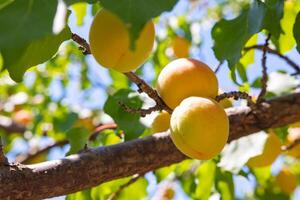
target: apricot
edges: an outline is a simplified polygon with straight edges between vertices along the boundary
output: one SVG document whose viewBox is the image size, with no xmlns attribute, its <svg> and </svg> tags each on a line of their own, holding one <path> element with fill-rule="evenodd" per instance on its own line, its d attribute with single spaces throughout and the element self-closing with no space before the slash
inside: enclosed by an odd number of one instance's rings
<svg viewBox="0 0 300 200">
<path fill-rule="evenodd" d="M 254 168 L 259 167 L 263 167 L 271 165 L 276 159 L 281 152 L 281 143 L 279 138 L 278 137 L 278 136 L 271 132 L 271 133 L 268 134 L 264 148 L 262 154 L 256 156 L 249 159 L 247 163 L 248 165 L 249 166 Z"/>
<path fill-rule="evenodd" d="M 32 113 L 26 110 L 20 110 L 16 112 L 13 117 L 14 121 L 25 126 L 32 122 L 33 121 L 33 117 Z"/>
<path fill-rule="evenodd" d="M 297 179 L 295 175 L 288 169 L 287 168 L 283 168 L 276 177 L 275 181 L 276 183 L 284 193 L 290 194 L 291 193 L 296 189 L 297 185 Z"/>
<path fill-rule="evenodd" d="M 98 63 L 107 68 L 113 69 L 120 72 L 128 72 L 135 69 L 145 62 L 152 50 L 154 43 L 155 34 L 153 21 L 149 21 L 144 27 L 135 43 L 134 48 L 130 48 L 130 36 L 128 30 L 126 26 L 120 18 L 116 15 L 107 10 L 101 9 L 96 15 L 92 23 L 90 30 L 89 37 L 91 52 L 95 58 Z"/>
<path fill-rule="evenodd" d="M 173 39 L 172 43 L 172 47 L 174 55 L 178 58 L 188 57 L 189 54 L 190 42 L 186 39 L 182 37 L 178 36 L 177 36 Z"/>
<path fill-rule="evenodd" d="M 170 117 L 171 117 L 169 113 L 165 111 L 163 111 L 159 113 L 155 118 L 152 123 L 151 128 L 153 133 L 162 132 L 167 131 L 169 129 L 170 125 Z"/>
<path fill-rule="evenodd" d="M 299 127 L 297 128 L 289 128 L 288 131 L 287 140 L 287 144 L 291 144 L 295 142 L 295 141 L 300 139 L 300 129 Z M 292 156 L 296 158 L 300 158 L 300 145 L 299 143 L 297 144 L 290 149 L 288 150 L 286 154 Z"/>
<path fill-rule="evenodd" d="M 170 128 L 171 132 L 171 138 L 176 147 L 184 154 L 194 159 L 207 160 L 219 154 L 227 142 L 229 134 L 229 120 L 223 108 L 214 100 L 210 98 L 196 97 L 188 97 L 182 101 L 178 107 L 176 107 L 171 116 Z"/>
<path fill-rule="evenodd" d="M 191 96 L 207 97 L 214 98 L 218 93 L 218 82 L 216 77 L 213 71 L 205 64 L 200 61 L 194 59 L 188 58 L 181 58 L 173 61 L 168 64 L 161 72 L 158 77 L 157 84 L 157 90 L 161 97 L 166 103 L 169 107 L 174 108 L 184 99 Z"/>
</svg>

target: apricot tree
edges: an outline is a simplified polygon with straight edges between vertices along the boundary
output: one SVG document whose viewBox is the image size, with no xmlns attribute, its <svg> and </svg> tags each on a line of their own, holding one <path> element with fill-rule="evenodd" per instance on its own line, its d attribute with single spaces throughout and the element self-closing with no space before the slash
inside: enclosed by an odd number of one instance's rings
<svg viewBox="0 0 300 200">
<path fill-rule="evenodd" d="M 42 199 L 61 196 L 67 199 L 189 199 L 299 199 L 298 187 L 300 178 L 300 103 L 299 82 L 300 66 L 299 61 L 300 45 L 300 2 L 296 0 L 243 0 L 239 1 L 173 0 L 14 0 L 1 0 L 0 5 L 0 157 L 0 199 Z M 242 186 L 249 188 L 246 192 Z"/>
</svg>

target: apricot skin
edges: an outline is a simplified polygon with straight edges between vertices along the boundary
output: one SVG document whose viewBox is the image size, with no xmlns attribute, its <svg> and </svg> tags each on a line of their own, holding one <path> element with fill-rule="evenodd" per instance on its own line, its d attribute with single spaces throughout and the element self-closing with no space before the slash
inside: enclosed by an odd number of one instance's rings
<svg viewBox="0 0 300 200">
<path fill-rule="evenodd" d="M 172 114 L 171 119 L 170 127 L 171 131 L 171 138 L 176 147 L 184 154 L 190 157 L 195 159 L 206 160 L 211 158 L 215 156 L 221 152 L 226 143 L 228 139 L 229 133 L 229 121 L 227 116 L 224 110 L 217 102 L 212 99 L 208 98 L 196 97 L 190 97 L 183 100 L 178 107 L 176 107 Z"/>
<path fill-rule="evenodd" d="M 160 112 L 158 115 L 157 115 L 153 121 L 152 125 L 151 126 L 152 132 L 154 133 L 163 132 L 168 130 L 170 126 L 170 117 L 171 117 L 169 113 L 165 111 Z"/>
<path fill-rule="evenodd" d="M 126 26 L 120 18 L 116 15 L 104 9 L 98 12 L 93 21 L 90 30 L 89 37 L 91 52 L 95 58 L 98 63 L 107 68 L 113 69 L 120 72 L 128 72 L 137 68 L 142 64 L 143 64 L 150 54 L 153 47 L 155 34 L 153 21 L 149 21 L 145 26 L 141 32 L 139 38 L 135 42 L 135 48 L 133 49 L 130 48 L 130 40 L 129 33 Z"/>
<path fill-rule="evenodd" d="M 172 44 L 172 48 L 175 56 L 178 58 L 188 57 L 189 53 L 190 44 L 188 40 L 182 37 L 177 36 L 173 39 Z"/>
<path fill-rule="evenodd" d="M 158 92 L 162 98 L 169 107 L 174 108 L 184 99 L 191 96 L 207 97 L 214 98 L 218 93 L 218 82 L 216 77 L 213 71 L 205 64 L 197 60 L 189 58 L 180 58 L 169 63 L 161 72 L 158 77 L 157 84 L 157 88 Z"/>
<path fill-rule="evenodd" d="M 284 168 L 280 172 L 276 177 L 275 182 L 276 180 L 276 183 L 284 193 L 290 194 L 291 193 L 296 189 L 297 185 L 297 179 L 295 175 L 289 170 Z"/>
<path fill-rule="evenodd" d="M 266 141 L 263 151 L 261 155 L 258 155 L 249 159 L 247 163 L 248 165 L 249 166 L 253 168 L 262 167 L 268 166 L 272 164 L 276 159 L 281 152 L 281 143 L 279 138 L 278 137 L 278 136 L 271 132 L 272 133 L 269 133 L 267 138 Z"/>
</svg>

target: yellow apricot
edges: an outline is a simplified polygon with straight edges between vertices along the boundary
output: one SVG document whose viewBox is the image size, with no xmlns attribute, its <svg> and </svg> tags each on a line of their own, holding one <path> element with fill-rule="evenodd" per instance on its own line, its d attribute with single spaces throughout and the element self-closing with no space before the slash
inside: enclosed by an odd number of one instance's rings
<svg viewBox="0 0 300 200">
<path fill-rule="evenodd" d="M 295 189 L 297 186 L 297 179 L 295 175 L 289 170 L 287 168 L 283 168 L 278 175 L 277 175 L 275 180 L 277 185 L 279 186 L 282 191 L 288 194 L 292 193 Z"/>
<path fill-rule="evenodd" d="M 20 110 L 16 112 L 13 117 L 14 121 L 21 124 L 25 126 L 29 124 L 33 121 L 33 116 L 31 112 L 26 110 Z"/>
<path fill-rule="evenodd" d="M 300 129 L 299 127 L 297 128 L 289 128 L 288 130 L 287 141 L 287 145 L 290 144 L 294 143 L 295 141 L 300 139 Z M 292 156 L 296 158 L 300 158 L 300 145 L 299 143 L 297 144 L 287 151 L 286 154 Z"/>
<path fill-rule="evenodd" d="M 182 101 L 178 107 L 176 107 L 171 116 L 171 121 L 170 125 L 171 133 L 171 138 L 176 147 L 184 154 L 190 157 L 195 159 L 206 160 L 211 158 L 219 154 L 225 145 L 228 139 L 229 133 L 229 121 L 227 116 L 223 108 L 214 100 L 209 98 L 197 97 L 188 97 Z"/>
<path fill-rule="evenodd" d="M 169 107 L 174 108 L 184 99 L 188 97 L 193 96 L 206 97 L 215 98 L 218 92 L 218 82 L 216 77 L 213 71 L 205 64 L 197 60 L 189 58 L 181 58 L 173 61 L 168 64 L 161 72 L 158 77 L 157 84 L 157 90 L 161 97 L 166 103 Z"/>
<path fill-rule="evenodd" d="M 152 50 L 154 42 L 155 31 L 154 30 L 154 25 L 152 21 L 149 21 L 145 26 L 141 32 L 139 38 L 135 42 L 135 48 L 131 49 L 130 46 L 130 36 L 125 24 L 123 22 L 118 16 L 108 11 L 108 10 L 103 9 L 98 12 L 93 21 L 90 30 L 89 37 L 91 52 L 99 64 L 107 68 L 113 69 L 120 72 L 128 72 L 135 69 L 145 62 Z"/>
<path fill-rule="evenodd" d="M 271 132 L 271 133 L 268 134 L 264 148 L 262 154 L 256 156 L 249 159 L 247 163 L 248 165 L 249 166 L 254 168 L 259 167 L 263 167 L 271 165 L 276 159 L 281 152 L 281 143 L 279 138 L 278 137 L 278 136 Z"/>
<path fill-rule="evenodd" d="M 178 58 L 188 57 L 189 54 L 190 42 L 186 39 L 182 37 L 177 36 L 173 39 L 172 44 L 172 48 L 175 56 Z"/>
<path fill-rule="evenodd" d="M 161 112 L 157 115 L 153 121 L 153 122 L 151 126 L 152 132 L 154 133 L 167 131 L 169 129 L 170 125 L 170 114 L 168 112 L 164 111 Z"/>
</svg>

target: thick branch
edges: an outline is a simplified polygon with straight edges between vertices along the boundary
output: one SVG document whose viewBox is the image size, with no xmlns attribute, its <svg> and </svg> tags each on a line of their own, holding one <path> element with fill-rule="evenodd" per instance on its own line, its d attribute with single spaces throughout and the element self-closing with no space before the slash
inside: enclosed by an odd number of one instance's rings
<svg viewBox="0 0 300 200">
<path fill-rule="evenodd" d="M 72 155 L 60 160 L 49 161 L 33 165 L 17 165 L 0 168 L 0 199 L 40 199 L 62 195 L 71 193 L 95 186 L 107 181 L 137 174 L 141 174 L 158 168 L 182 161 L 187 158 L 176 149 L 171 140 L 168 133 L 162 133 L 147 137 L 142 139 L 138 139 L 119 144 L 95 149 L 87 150 L 79 154 Z M 292 123 L 300 120 L 300 93 L 295 94 L 264 102 L 264 114 L 259 118 L 247 107 L 239 107 L 226 110 L 230 120 L 230 136 L 228 142 L 259 131 L 263 129 L 278 127 Z"/>
</svg>

